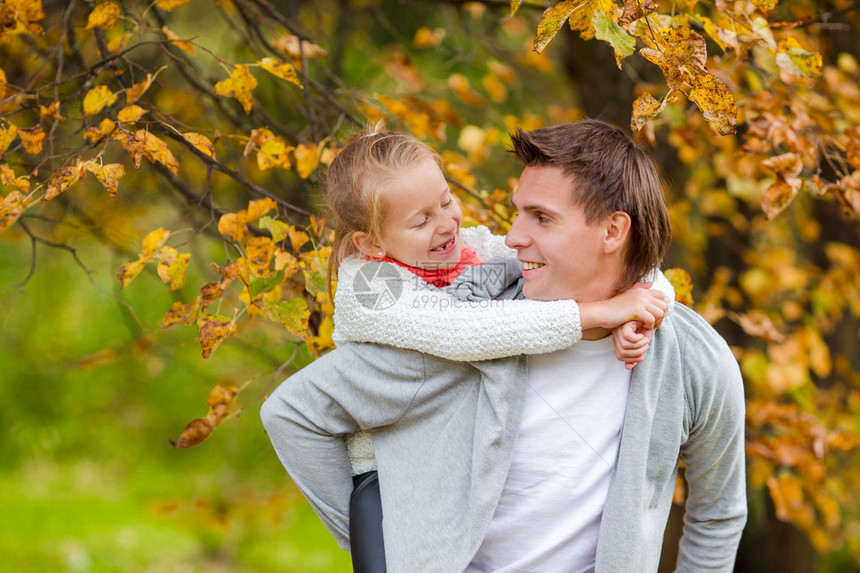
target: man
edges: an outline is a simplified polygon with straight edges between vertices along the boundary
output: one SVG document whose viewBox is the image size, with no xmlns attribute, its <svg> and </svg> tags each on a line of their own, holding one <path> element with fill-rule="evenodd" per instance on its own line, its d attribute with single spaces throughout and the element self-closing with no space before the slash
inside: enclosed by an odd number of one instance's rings
<svg viewBox="0 0 860 573">
<path fill-rule="evenodd" d="M 630 373 L 615 360 L 608 331 L 583 333 L 591 341 L 548 355 L 463 364 L 375 345 L 349 344 L 313 363 L 282 385 L 263 407 L 262 417 L 283 463 L 333 534 L 345 545 L 348 501 L 352 484 L 341 435 L 372 427 L 382 494 L 388 571 L 656 571 L 680 457 L 685 463 L 689 490 L 678 571 L 730 571 L 746 516 L 743 434 L 743 388 L 736 362 L 724 341 L 697 314 L 679 305 L 654 336 L 647 360 Z M 618 130 L 593 119 L 519 134 L 514 139 L 514 153 L 526 165 L 513 200 L 520 213 L 506 239 L 523 263 L 523 295 L 536 299 L 602 300 L 626 289 L 659 264 L 670 238 L 662 187 L 652 161 Z"/>
</svg>

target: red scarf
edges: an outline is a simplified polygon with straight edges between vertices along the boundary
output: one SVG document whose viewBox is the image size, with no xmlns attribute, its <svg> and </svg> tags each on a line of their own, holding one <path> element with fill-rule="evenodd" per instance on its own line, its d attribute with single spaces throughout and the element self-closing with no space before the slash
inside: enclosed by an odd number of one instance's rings
<svg viewBox="0 0 860 573">
<path fill-rule="evenodd" d="M 427 270 L 407 265 L 401 262 L 388 257 L 381 259 L 383 261 L 393 263 L 405 268 L 429 284 L 438 287 L 442 287 L 450 285 L 467 267 L 483 264 L 474 251 L 468 248 L 463 247 L 461 250 L 461 257 L 458 263 L 452 267 Z"/>
</svg>

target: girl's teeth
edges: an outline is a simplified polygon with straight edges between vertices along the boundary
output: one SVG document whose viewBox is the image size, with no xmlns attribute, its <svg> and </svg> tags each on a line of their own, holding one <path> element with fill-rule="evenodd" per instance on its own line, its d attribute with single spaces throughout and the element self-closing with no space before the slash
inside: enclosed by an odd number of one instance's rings
<svg viewBox="0 0 860 573">
<path fill-rule="evenodd" d="M 541 263 L 528 262 L 524 262 L 523 265 L 523 269 L 526 270 L 531 270 L 539 268 L 545 265 Z"/>
</svg>

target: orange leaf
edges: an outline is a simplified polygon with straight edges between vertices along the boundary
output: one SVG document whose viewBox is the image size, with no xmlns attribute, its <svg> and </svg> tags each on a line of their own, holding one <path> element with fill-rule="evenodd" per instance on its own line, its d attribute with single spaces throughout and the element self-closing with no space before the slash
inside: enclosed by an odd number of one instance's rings
<svg viewBox="0 0 860 573">
<path fill-rule="evenodd" d="M 181 449 L 189 448 L 198 445 L 207 439 L 211 434 L 214 429 L 210 421 L 206 418 L 198 418 L 191 421 L 186 427 L 176 442 L 171 442 L 174 448 Z"/>
<path fill-rule="evenodd" d="M 307 234 L 303 232 L 296 229 L 296 227 L 291 225 L 288 231 L 288 235 L 295 251 L 297 252 L 301 247 L 309 241 L 309 238 Z"/>
<path fill-rule="evenodd" d="M 164 317 L 161 324 L 162 329 L 178 324 L 187 326 L 193 323 L 202 297 L 198 297 L 191 303 L 186 305 L 179 301 L 174 303 Z"/>
<path fill-rule="evenodd" d="M 94 174 L 96 178 L 108 191 L 111 198 L 117 196 L 118 186 L 117 179 L 125 175 L 125 169 L 123 165 L 118 163 L 103 165 L 94 162 L 86 164 L 86 170 Z"/>
<path fill-rule="evenodd" d="M 59 112 L 60 101 L 54 101 L 48 106 L 39 106 L 41 119 L 50 119 L 50 118 L 62 120 L 66 119 L 66 117 L 62 116 Z M 0 99 L 2 99 L 2 93 L 0 93 Z"/>
<path fill-rule="evenodd" d="M 233 321 L 227 317 L 220 315 L 205 314 L 201 313 L 198 317 L 197 322 L 199 329 L 199 338 L 202 349 L 202 358 L 209 358 L 214 351 L 225 339 L 233 334 L 235 325 Z"/>
<path fill-rule="evenodd" d="M 30 154 L 37 154 L 41 153 L 44 139 L 45 139 L 46 135 L 40 124 L 34 127 L 27 129 L 19 129 L 18 134 L 21 139 L 25 151 Z"/>
<path fill-rule="evenodd" d="M 272 74 L 296 85 L 302 89 L 302 85 L 298 78 L 296 68 L 291 64 L 283 60 L 277 58 L 267 57 L 258 62 L 261 67 Z"/>
<path fill-rule="evenodd" d="M 145 114 L 149 112 L 137 105 L 129 105 L 118 112 L 117 119 L 121 122 L 136 122 Z"/>
<path fill-rule="evenodd" d="M 198 133 L 191 132 L 183 134 L 183 138 L 201 152 L 211 158 L 215 159 L 215 152 L 213 143 L 206 137 Z"/>
<path fill-rule="evenodd" d="M 8 128 L 0 128 L 0 158 L 4 155 L 6 151 L 18 134 L 18 127 L 10 123 Z"/>
<path fill-rule="evenodd" d="M 117 96 L 111 92 L 107 86 L 101 85 L 88 91 L 84 99 L 83 104 L 84 115 L 92 115 L 101 111 L 104 107 L 112 105 L 116 101 Z"/>
<path fill-rule="evenodd" d="M 240 220 L 237 213 L 226 213 L 220 217 L 218 224 L 218 230 L 221 235 L 231 235 L 234 241 L 238 241 L 247 233 L 247 227 Z"/>
<path fill-rule="evenodd" d="M 105 2 L 95 7 L 88 17 L 88 23 L 85 29 L 88 30 L 96 28 L 107 29 L 113 28 L 117 23 L 120 13 L 120 6 L 112 2 Z"/>
<path fill-rule="evenodd" d="M 204 310 L 222 295 L 226 287 L 233 279 L 225 279 L 217 283 L 209 283 L 200 289 L 201 296 L 199 297 L 201 304 L 201 308 Z"/>
<path fill-rule="evenodd" d="M 219 81 L 215 86 L 215 90 L 216 94 L 227 97 L 233 97 L 239 101 L 247 114 L 253 106 L 252 90 L 257 86 L 257 81 L 246 66 L 238 63 L 234 68 L 231 74 L 231 79 Z"/>
<path fill-rule="evenodd" d="M 169 292 L 172 292 L 183 286 L 190 256 L 188 253 L 180 254 L 173 247 L 165 246 L 159 250 L 157 257 L 159 261 L 157 268 L 157 273 L 164 283 L 169 284 Z"/>
<path fill-rule="evenodd" d="M 440 44 L 445 35 L 445 29 L 439 28 L 432 30 L 426 27 L 421 27 L 416 33 L 413 39 L 413 46 L 417 49 L 424 49 L 436 47 Z"/>
</svg>

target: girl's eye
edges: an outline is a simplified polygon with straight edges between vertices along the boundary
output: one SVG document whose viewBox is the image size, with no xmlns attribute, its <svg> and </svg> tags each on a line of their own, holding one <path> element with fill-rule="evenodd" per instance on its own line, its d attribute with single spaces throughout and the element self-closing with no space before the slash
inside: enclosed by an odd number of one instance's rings
<svg viewBox="0 0 860 573">
<path fill-rule="evenodd" d="M 425 226 L 429 220 L 429 218 L 426 218 L 416 225 L 415 224 L 415 228 L 421 228 Z"/>
</svg>

